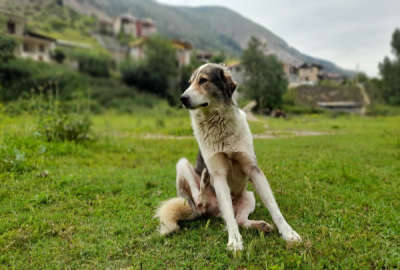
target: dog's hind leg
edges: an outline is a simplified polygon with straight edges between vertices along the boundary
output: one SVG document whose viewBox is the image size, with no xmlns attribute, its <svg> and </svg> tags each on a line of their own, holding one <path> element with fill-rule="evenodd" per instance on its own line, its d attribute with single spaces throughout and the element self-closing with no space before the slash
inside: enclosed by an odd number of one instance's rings
<svg viewBox="0 0 400 270">
<path fill-rule="evenodd" d="M 174 198 L 164 202 L 161 205 L 158 209 L 155 216 L 160 219 L 160 233 L 164 235 L 179 230 L 178 220 L 190 220 L 200 216 L 200 214 L 196 207 L 196 199 L 198 198 L 200 186 L 200 176 L 197 175 L 189 161 L 185 159 L 180 159 L 176 167 L 177 171 L 176 186 L 178 198 Z"/>
<path fill-rule="evenodd" d="M 236 219 L 239 225 L 248 228 L 252 228 L 257 229 L 266 233 L 270 232 L 275 228 L 270 224 L 262 220 L 249 220 L 248 217 L 255 209 L 255 200 L 254 193 L 249 191 L 245 191 L 240 199 L 235 203 L 234 207 L 236 214 Z"/>
<path fill-rule="evenodd" d="M 193 167 L 187 159 L 183 158 L 178 161 L 176 168 L 176 187 L 178 196 L 186 199 L 194 211 L 196 211 L 196 201 L 199 196 L 200 190 L 200 177 L 195 171 Z"/>
</svg>

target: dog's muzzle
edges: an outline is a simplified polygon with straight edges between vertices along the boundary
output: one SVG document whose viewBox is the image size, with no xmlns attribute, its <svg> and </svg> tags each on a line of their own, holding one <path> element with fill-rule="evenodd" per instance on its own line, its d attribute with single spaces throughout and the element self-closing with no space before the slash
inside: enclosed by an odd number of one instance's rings
<svg viewBox="0 0 400 270">
<path fill-rule="evenodd" d="M 188 96 L 182 95 L 180 98 L 180 100 L 184 106 L 184 107 L 189 108 L 190 108 L 190 98 Z"/>
</svg>

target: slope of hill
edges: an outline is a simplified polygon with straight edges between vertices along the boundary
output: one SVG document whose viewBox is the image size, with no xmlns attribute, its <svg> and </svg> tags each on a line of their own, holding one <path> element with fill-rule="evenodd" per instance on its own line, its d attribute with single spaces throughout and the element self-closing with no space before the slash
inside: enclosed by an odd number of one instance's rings
<svg viewBox="0 0 400 270">
<path fill-rule="evenodd" d="M 63 1 L 59 0 L 0 0 L 0 10 L 4 10 L 11 13 L 24 17 L 27 23 L 27 28 L 36 32 L 53 37 L 53 38 L 66 40 L 90 44 L 93 49 L 105 52 L 105 50 L 92 35 L 92 32 L 97 28 L 97 19 L 92 16 L 85 16 L 73 9 L 62 5 Z"/>
<path fill-rule="evenodd" d="M 130 13 L 138 17 L 149 17 L 155 20 L 160 33 L 172 38 L 178 38 L 187 40 L 193 43 L 198 48 L 208 50 L 224 50 L 237 55 L 245 48 L 250 37 L 255 36 L 267 43 L 269 52 L 276 54 L 283 61 L 294 64 L 299 64 L 303 62 L 310 62 L 320 64 L 328 71 L 335 71 L 345 75 L 352 75 L 351 71 L 342 69 L 329 61 L 309 56 L 302 53 L 290 46 L 281 38 L 267 29 L 260 25 L 227 8 L 215 6 L 194 7 L 172 6 L 159 3 L 153 0 L 74 0 L 82 3 L 91 4 L 98 10 L 102 10 L 113 16 L 125 13 Z"/>
</svg>

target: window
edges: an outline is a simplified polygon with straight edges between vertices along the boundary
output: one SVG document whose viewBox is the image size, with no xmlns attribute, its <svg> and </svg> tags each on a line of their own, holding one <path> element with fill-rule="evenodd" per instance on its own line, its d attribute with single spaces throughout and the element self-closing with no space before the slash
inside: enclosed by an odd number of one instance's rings
<svg viewBox="0 0 400 270">
<path fill-rule="evenodd" d="M 8 21 L 7 24 L 8 33 L 11 34 L 16 34 L 16 26 L 14 22 L 10 21 Z"/>
<path fill-rule="evenodd" d="M 43 53 L 44 51 L 45 53 L 45 45 L 41 44 L 39 46 L 39 51 Z"/>
<path fill-rule="evenodd" d="M 25 52 L 29 52 L 30 50 L 30 45 L 26 42 L 24 42 L 23 45 L 23 51 Z"/>
</svg>

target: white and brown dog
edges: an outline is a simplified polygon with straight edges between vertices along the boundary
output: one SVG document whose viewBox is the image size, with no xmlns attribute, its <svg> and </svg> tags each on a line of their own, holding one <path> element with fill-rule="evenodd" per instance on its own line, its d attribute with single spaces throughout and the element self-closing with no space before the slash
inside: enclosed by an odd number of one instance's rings
<svg viewBox="0 0 400 270">
<path fill-rule="evenodd" d="M 200 151 L 197 158 L 196 167 L 192 166 L 189 161 L 183 158 L 177 163 L 177 173 L 176 184 L 178 196 L 163 203 L 157 211 L 156 215 L 160 220 L 160 230 L 162 234 L 167 234 L 179 229 L 177 221 L 193 219 L 202 215 L 222 216 L 226 223 L 229 237 L 228 248 L 235 251 L 243 249 L 242 238 L 238 228 L 238 224 L 247 228 L 255 228 L 267 232 L 272 231 L 272 226 L 262 220 L 249 220 L 247 216 L 255 210 L 255 198 L 252 192 L 247 191 L 247 181 L 252 182 L 263 203 L 267 207 L 278 230 L 284 239 L 289 242 L 300 242 L 301 238 L 285 220 L 276 202 L 269 184 L 264 174 L 258 166 L 253 146 L 253 139 L 247 122 L 245 113 L 236 106 L 233 96 L 236 86 L 229 73 L 223 66 L 215 64 L 205 64 L 197 69 L 190 78 L 190 85 L 180 98 L 183 104 L 190 112 L 193 130 L 199 146 Z"/>
</svg>

